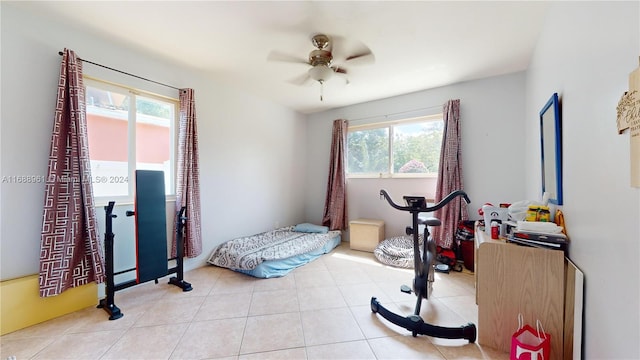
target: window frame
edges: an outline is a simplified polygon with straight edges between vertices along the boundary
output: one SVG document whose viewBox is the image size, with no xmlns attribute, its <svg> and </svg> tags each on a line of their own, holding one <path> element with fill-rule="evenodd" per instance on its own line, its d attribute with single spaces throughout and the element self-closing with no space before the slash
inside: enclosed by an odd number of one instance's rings
<svg viewBox="0 0 640 360">
<path fill-rule="evenodd" d="M 170 121 L 169 131 L 170 135 L 169 147 L 170 145 L 169 158 L 170 163 L 169 186 L 170 192 L 165 195 L 168 202 L 176 199 L 177 185 L 177 167 L 179 120 L 180 106 L 179 99 L 154 93 L 129 86 L 105 80 L 86 75 L 83 75 L 83 82 L 85 94 L 85 112 L 87 105 L 87 100 L 86 95 L 88 86 L 107 91 L 114 91 L 131 96 L 128 113 L 127 126 L 127 146 L 128 180 L 127 195 L 99 196 L 94 195 L 94 201 L 97 206 L 107 205 L 109 201 L 114 201 L 119 204 L 133 204 L 135 197 L 135 181 L 129 181 L 135 177 L 136 163 L 136 142 L 137 106 L 136 99 L 139 96 L 159 101 L 172 103 L 174 107 L 173 121 Z"/>
<path fill-rule="evenodd" d="M 393 168 L 394 164 L 394 155 L 393 148 L 395 135 L 394 130 L 395 126 L 440 121 L 444 121 L 442 112 L 430 115 L 425 115 L 388 121 L 382 121 L 364 124 L 349 125 L 347 129 L 347 135 L 352 132 L 356 131 L 380 129 L 387 128 L 389 137 L 388 144 L 388 149 L 389 159 L 386 173 L 359 173 L 353 174 L 346 171 L 346 178 L 357 178 L 364 179 L 387 178 L 437 178 L 439 173 L 395 173 Z M 345 161 L 348 161 L 348 143 L 346 149 L 346 157 Z M 346 169 L 348 169 L 348 164 L 346 164 Z"/>
</svg>

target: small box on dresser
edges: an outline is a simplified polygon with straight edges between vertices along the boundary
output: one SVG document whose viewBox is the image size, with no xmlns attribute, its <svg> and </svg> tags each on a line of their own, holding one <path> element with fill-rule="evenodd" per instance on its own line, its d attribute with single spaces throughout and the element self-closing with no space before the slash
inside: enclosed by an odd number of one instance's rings
<svg viewBox="0 0 640 360">
<path fill-rule="evenodd" d="M 367 219 L 357 219 L 349 222 L 349 234 L 350 248 L 356 250 L 372 252 L 385 237 L 385 225 L 383 220 Z"/>
</svg>

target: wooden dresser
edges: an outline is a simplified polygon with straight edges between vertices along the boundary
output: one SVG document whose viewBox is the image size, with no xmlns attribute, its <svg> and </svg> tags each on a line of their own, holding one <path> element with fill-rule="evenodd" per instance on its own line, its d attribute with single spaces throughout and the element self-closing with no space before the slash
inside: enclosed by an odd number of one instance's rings
<svg viewBox="0 0 640 360">
<path fill-rule="evenodd" d="M 475 258 L 476 300 L 478 307 L 478 343 L 507 352 L 510 351 L 511 337 L 518 327 L 518 314 L 522 314 L 526 323 L 536 328 L 536 320 L 540 320 L 546 333 L 551 334 L 551 359 L 574 359 L 574 337 L 577 342 L 576 353 L 580 348 L 582 311 L 582 274 L 564 255 L 562 251 L 522 246 L 493 239 L 476 225 L 475 234 Z M 578 326 L 578 334 L 574 333 L 576 321 Z M 576 291 L 579 299 L 576 305 Z M 578 276 L 578 286 L 575 285 Z"/>
</svg>

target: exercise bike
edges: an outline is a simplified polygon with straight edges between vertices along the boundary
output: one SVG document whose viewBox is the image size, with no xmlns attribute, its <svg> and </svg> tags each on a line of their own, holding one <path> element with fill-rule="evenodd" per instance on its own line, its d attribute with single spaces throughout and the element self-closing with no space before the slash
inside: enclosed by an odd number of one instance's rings
<svg viewBox="0 0 640 360">
<path fill-rule="evenodd" d="M 458 190 L 452 192 L 432 207 L 427 207 L 425 197 L 403 196 L 408 206 L 401 206 L 393 202 L 385 190 L 380 190 L 380 199 L 384 197 L 392 207 L 398 210 L 411 212 L 412 216 L 412 226 L 406 228 L 406 233 L 413 236 L 414 260 L 414 266 L 415 276 L 412 289 L 405 285 L 400 286 L 403 293 L 415 293 L 417 299 L 414 314 L 407 316 L 400 316 L 390 311 L 380 304 L 376 297 L 371 297 L 371 309 L 373 313 L 378 313 L 387 320 L 412 332 L 413 338 L 420 334 L 434 337 L 452 339 L 466 339 L 471 343 L 475 342 L 477 333 L 475 324 L 471 323 L 458 327 L 445 327 L 433 325 L 425 322 L 420 316 L 421 303 L 423 299 L 428 299 L 432 291 L 436 253 L 435 239 L 430 238 L 429 226 L 441 226 L 441 221 L 436 218 L 420 218 L 419 213 L 424 212 L 433 212 L 443 207 L 457 196 L 462 196 L 466 203 L 470 203 L 470 199 L 464 191 Z M 422 256 L 420 249 L 419 232 L 418 225 L 425 225 L 424 232 L 424 239 L 422 243 Z"/>
</svg>

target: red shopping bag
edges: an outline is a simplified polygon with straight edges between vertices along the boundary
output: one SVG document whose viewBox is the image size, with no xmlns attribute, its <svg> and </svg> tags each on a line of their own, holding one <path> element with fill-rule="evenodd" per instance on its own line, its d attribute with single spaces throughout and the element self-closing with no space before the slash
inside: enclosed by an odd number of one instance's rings
<svg viewBox="0 0 640 360">
<path fill-rule="evenodd" d="M 523 326 L 523 321 L 521 313 L 518 317 L 519 325 L 519 329 L 513 334 L 511 343 L 510 360 L 550 360 L 550 346 L 551 338 L 550 334 L 545 333 L 541 323 L 538 319 L 537 324 L 537 329 L 532 328 L 529 324 Z"/>
</svg>

